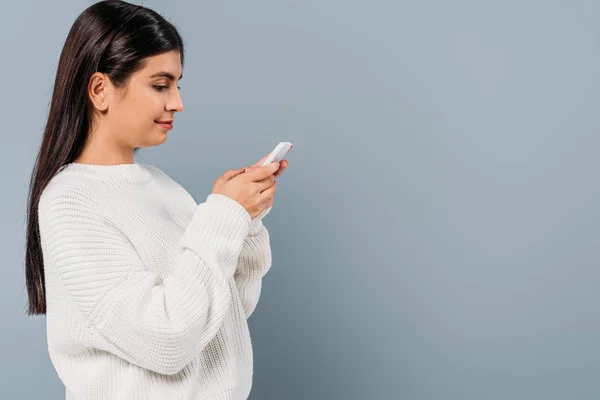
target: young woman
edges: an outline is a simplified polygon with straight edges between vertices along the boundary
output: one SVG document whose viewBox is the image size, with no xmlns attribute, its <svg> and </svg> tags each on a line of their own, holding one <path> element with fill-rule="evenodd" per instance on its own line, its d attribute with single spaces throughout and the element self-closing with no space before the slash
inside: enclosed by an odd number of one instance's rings
<svg viewBox="0 0 600 400">
<path fill-rule="evenodd" d="M 261 219 L 271 210 L 276 189 L 275 178 L 287 168 L 287 160 L 260 167 L 262 160 L 251 167 L 228 171 L 218 178 L 206 200 L 198 205 L 187 191 L 158 168 L 133 162 L 136 150 L 164 143 L 176 113 L 184 109 L 176 81 L 181 78 L 184 56 L 183 42 L 174 26 L 150 9 L 120 1 L 102 1 L 87 8 L 74 22 L 61 53 L 47 124 L 32 176 L 29 195 L 26 258 L 26 280 L 29 299 L 28 315 L 46 314 L 49 355 L 69 399 L 164 399 L 247 399 L 252 385 L 253 357 L 247 319 L 255 309 L 260 294 L 262 279 L 271 266 L 270 236 Z"/>
</svg>

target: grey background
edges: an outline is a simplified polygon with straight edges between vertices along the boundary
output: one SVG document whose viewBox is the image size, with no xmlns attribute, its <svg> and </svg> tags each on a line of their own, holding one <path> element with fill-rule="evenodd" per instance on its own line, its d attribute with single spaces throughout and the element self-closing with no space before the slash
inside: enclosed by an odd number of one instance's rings
<svg viewBox="0 0 600 400">
<path fill-rule="evenodd" d="M 250 320 L 255 356 L 255 375 L 251 399 L 597 399 L 600 395 L 599 241 L 600 231 L 598 168 L 600 87 L 600 4 L 595 1 L 382 1 L 357 2 L 337 0 L 203 1 L 138 1 L 158 11 L 178 27 L 188 48 L 181 89 L 185 105 L 165 145 L 141 151 L 135 161 L 157 165 L 185 187 L 199 203 L 211 192 L 213 181 L 226 170 L 254 163 L 282 140 L 294 143 L 288 171 L 279 179 L 274 209 L 264 220 L 272 236 L 273 268 L 265 278 L 260 304 Z M 58 57 L 71 23 L 92 1 L 4 2 L 0 11 L 2 137 L 0 251 L 4 255 L 0 295 L 0 399 L 62 399 L 65 391 L 48 358 L 44 317 L 25 317 L 24 248 L 26 189 L 46 118 Z"/>
</svg>

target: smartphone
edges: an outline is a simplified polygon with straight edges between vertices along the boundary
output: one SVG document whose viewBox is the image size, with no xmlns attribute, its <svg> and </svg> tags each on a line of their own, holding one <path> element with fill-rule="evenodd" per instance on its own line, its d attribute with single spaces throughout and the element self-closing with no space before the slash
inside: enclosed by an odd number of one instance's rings
<svg viewBox="0 0 600 400">
<path fill-rule="evenodd" d="M 264 166 L 274 161 L 281 161 L 287 153 L 293 146 L 293 144 L 289 142 L 280 142 L 270 154 L 261 166 Z"/>
</svg>

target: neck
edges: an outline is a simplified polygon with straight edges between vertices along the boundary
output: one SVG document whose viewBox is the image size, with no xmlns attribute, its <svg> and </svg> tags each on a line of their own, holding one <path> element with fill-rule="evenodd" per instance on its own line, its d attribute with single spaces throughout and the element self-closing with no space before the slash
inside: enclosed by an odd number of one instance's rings
<svg viewBox="0 0 600 400">
<path fill-rule="evenodd" d="M 100 129 L 91 132 L 81 153 L 73 162 L 82 164 L 105 165 L 109 165 L 130 164 L 134 163 L 133 149 L 125 147 L 111 139 L 111 135 L 107 132 Z"/>
</svg>

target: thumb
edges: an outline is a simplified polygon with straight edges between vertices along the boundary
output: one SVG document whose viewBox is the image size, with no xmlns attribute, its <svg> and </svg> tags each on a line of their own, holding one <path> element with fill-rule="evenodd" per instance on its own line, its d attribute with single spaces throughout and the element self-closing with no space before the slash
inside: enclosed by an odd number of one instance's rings
<svg viewBox="0 0 600 400">
<path fill-rule="evenodd" d="M 239 168 L 241 169 L 233 170 L 228 170 L 223 176 L 224 181 L 226 181 L 226 182 L 243 173 L 244 173 L 245 169 L 246 168 Z"/>
<path fill-rule="evenodd" d="M 251 166 L 254 167 L 258 167 L 262 166 L 263 162 L 266 161 L 266 160 L 270 154 L 270 153 L 266 155 L 260 160 Z"/>
</svg>

